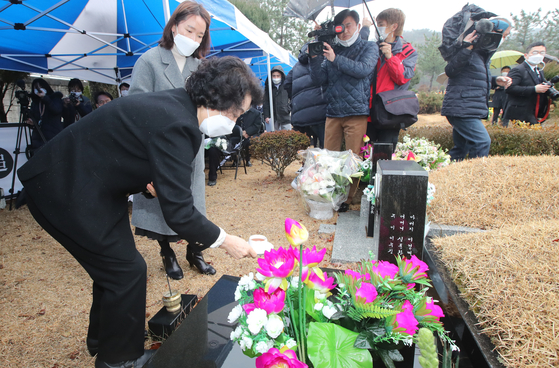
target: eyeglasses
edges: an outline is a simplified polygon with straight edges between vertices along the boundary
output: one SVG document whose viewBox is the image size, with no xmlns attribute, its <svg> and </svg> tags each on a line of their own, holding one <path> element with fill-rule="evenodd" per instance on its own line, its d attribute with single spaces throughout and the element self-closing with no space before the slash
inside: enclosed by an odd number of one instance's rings
<svg viewBox="0 0 559 368">
<path fill-rule="evenodd" d="M 539 55 L 537 54 L 545 56 L 546 55 L 546 51 L 532 51 L 528 54 L 533 55 Z"/>
<path fill-rule="evenodd" d="M 98 105 L 101 106 L 110 102 L 112 100 L 108 99 L 106 100 L 98 100 Z"/>
</svg>

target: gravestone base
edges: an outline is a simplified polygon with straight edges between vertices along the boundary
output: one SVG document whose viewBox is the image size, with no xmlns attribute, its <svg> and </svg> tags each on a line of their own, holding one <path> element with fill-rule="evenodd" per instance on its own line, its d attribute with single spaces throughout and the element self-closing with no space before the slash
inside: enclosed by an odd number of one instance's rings
<svg viewBox="0 0 559 368">
<path fill-rule="evenodd" d="M 175 313 L 171 313 L 166 310 L 166 307 L 162 307 L 152 319 L 148 321 L 149 333 L 155 339 L 164 339 L 168 338 L 195 306 L 197 299 L 197 295 L 191 295 L 181 294 L 181 309 Z"/>
</svg>

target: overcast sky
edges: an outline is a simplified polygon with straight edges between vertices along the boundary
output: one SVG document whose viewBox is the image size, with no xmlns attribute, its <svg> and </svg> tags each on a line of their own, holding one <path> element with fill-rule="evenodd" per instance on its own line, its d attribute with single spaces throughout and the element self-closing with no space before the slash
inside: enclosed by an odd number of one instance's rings
<svg viewBox="0 0 559 368">
<path fill-rule="evenodd" d="M 386 8 L 395 7 L 401 9 L 406 15 L 405 30 L 420 29 L 427 28 L 432 30 L 441 31 L 445 21 L 459 11 L 468 1 L 442 0 L 400 0 L 396 1 L 380 0 L 375 0 L 368 3 L 369 9 L 374 16 Z M 510 18 L 510 12 L 517 16 L 522 9 L 528 12 L 535 12 L 541 7 L 543 13 L 558 8 L 556 1 L 512 0 L 479 0 L 470 2 L 486 10 L 508 18 Z M 353 8 L 359 12 L 361 16 L 365 13 L 368 14 L 366 9 L 361 5 Z M 326 16 L 323 12 L 319 18 Z"/>
</svg>

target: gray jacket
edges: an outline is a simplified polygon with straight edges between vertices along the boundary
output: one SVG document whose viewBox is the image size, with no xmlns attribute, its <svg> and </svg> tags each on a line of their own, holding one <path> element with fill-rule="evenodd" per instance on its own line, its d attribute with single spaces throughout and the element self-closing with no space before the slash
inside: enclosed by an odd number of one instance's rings
<svg viewBox="0 0 559 368">
<path fill-rule="evenodd" d="M 159 46 L 149 50 L 140 57 L 134 67 L 131 80 L 130 95 L 147 92 L 155 92 L 163 90 L 178 88 L 184 88 L 185 81 L 198 67 L 201 61 L 192 57 L 187 58 L 182 75 L 171 51 Z M 165 221 L 157 198 L 147 200 L 142 194 L 135 194 L 133 200 L 132 225 L 140 228 L 164 235 L 176 235 L 176 233 L 168 227 Z M 206 214 L 205 199 L 204 148 L 200 144 L 193 166 L 191 185 L 194 201 L 194 205 L 198 211 L 204 215 Z"/>
</svg>

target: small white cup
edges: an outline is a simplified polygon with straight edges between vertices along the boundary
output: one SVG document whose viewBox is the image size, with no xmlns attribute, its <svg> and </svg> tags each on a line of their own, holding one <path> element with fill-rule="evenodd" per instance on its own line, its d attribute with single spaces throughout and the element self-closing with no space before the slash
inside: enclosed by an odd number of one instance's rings
<svg viewBox="0 0 559 368">
<path fill-rule="evenodd" d="M 266 237 L 262 235 L 252 235 L 251 237 L 250 235 L 248 242 L 251 247 L 255 250 L 258 255 L 262 255 L 265 251 L 269 251 L 273 249 L 273 244 L 269 243 Z"/>
</svg>

